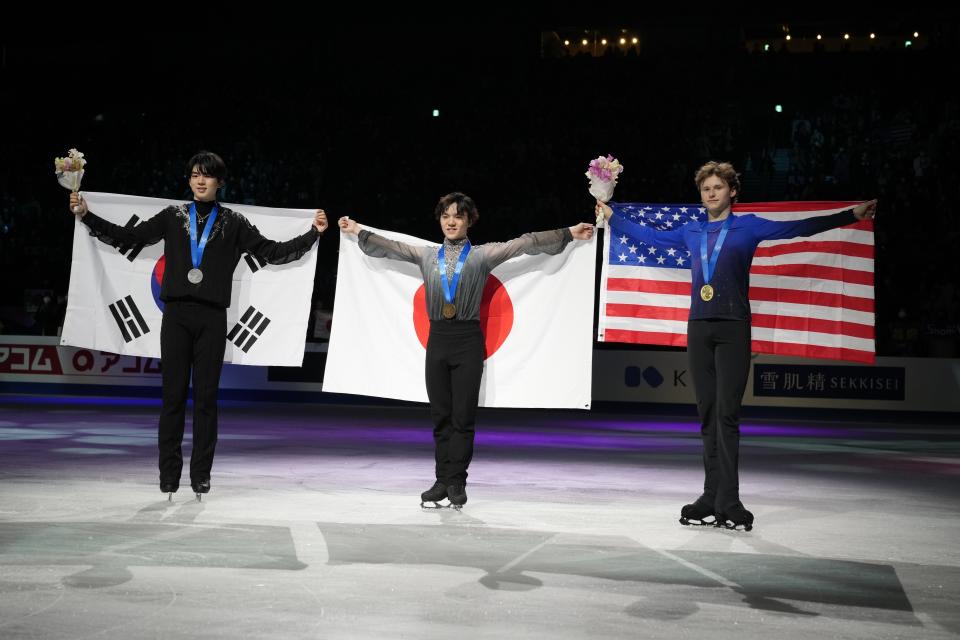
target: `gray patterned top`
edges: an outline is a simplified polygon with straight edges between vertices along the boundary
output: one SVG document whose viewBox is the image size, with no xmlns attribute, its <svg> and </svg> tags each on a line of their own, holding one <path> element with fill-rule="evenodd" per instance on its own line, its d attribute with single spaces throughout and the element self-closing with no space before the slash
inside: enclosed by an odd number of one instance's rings
<svg viewBox="0 0 960 640">
<path fill-rule="evenodd" d="M 560 254 L 573 238 L 569 228 L 530 233 L 510 241 L 502 243 L 490 243 L 472 247 L 462 270 L 454 301 L 457 307 L 455 320 L 479 320 L 480 305 L 485 284 L 491 271 L 505 261 L 523 254 Z M 445 304 L 438 262 L 439 246 L 419 247 L 388 239 L 364 229 L 359 232 L 359 247 L 366 255 L 378 258 L 386 257 L 417 264 L 424 278 L 428 316 L 433 321 L 442 321 L 441 308 Z M 445 260 L 448 277 L 451 277 L 464 243 L 445 240 Z"/>
</svg>

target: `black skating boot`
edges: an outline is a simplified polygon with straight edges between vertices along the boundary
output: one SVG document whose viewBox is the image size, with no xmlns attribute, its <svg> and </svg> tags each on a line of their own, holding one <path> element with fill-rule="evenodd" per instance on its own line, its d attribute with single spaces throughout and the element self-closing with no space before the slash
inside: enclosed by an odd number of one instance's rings
<svg viewBox="0 0 960 640">
<path fill-rule="evenodd" d="M 713 505 L 712 500 L 706 500 L 702 495 L 694 503 L 685 505 L 681 508 L 681 514 L 679 522 L 683 525 L 691 526 L 716 526 L 717 519 Z"/>
<path fill-rule="evenodd" d="M 467 501 L 467 496 L 464 484 L 452 484 L 447 487 L 447 495 L 450 501 L 451 506 L 456 509 L 460 509 Z"/>
<path fill-rule="evenodd" d="M 161 492 L 167 494 L 168 501 L 172 501 L 173 494 L 178 490 L 179 486 L 177 482 L 167 481 L 161 480 L 160 484 L 160 488 Z"/>
<path fill-rule="evenodd" d="M 742 527 L 743 531 L 751 531 L 753 527 L 754 517 L 752 513 L 744 508 L 741 502 L 738 502 L 717 513 L 717 519 L 718 525 L 732 530 L 738 530 Z"/>
<path fill-rule="evenodd" d="M 196 495 L 196 501 L 200 503 L 202 494 L 208 493 L 210 490 L 210 479 L 202 479 L 204 480 L 191 481 L 191 485 L 193 490 Z"/>
<path fill-rule="evenodd" d="M 439 502 L 448 496 L 446 487 L 443 482 L 438 480 L 434 484 L 431 488 L 421 494 L 421 507 L 426 509 L 429 508 L 441 508 Z M 424 504 L 431 501 L 435 506 L 433 507 L 429 507 Z"/>
</svg>

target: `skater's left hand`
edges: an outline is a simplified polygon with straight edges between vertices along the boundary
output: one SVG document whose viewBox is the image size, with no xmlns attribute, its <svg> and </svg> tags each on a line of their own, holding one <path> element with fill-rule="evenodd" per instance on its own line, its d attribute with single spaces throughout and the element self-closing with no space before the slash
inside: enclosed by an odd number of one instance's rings
<svg viewBox="0 0 960 640">
<path fill-rule="evenodd" d="M 877 199 L 873 199 L 873 200 L 863 203 L 853 209 L 853 213 L 859 221 L 873 219 L 875 215 L 877 206 Z"/>
<path fill-rule="evenodd" d="M 328 223 L 327 218 L 325 213 L 323 209 L 318 209 L 315 213 L 315 217 L 313 221 L 313 226 L 318 232 L 322 234 L 328 227 Z"/>
<path fill-rule="evenodd" d="M 592 236 L 594 232 L 594 226 L 588 223 L 580 223 L 569 228 L 574 239 L 579 240 L 589 240 Z"/>
</svg>

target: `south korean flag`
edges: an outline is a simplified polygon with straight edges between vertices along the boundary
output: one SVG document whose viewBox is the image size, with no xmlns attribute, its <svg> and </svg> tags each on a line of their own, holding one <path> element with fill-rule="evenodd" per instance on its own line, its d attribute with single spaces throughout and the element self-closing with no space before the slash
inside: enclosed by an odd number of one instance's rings
<svg viewBox="0 0 960 640">
<path fill-rule="evenodd" d="M 133 356 L 160 357 L 160 331 L 163 309 L 160 293 L 164 269 L 163 243 L 116 248 L 91 236 L 89 229 L 78 219 L 75 224 L 72 263 L 66 317 L 61 344 Z M 243 254 L 234 272 L 231 304 L 227 311 L 227 339 L 224 362 L 236 364 L 294 366 L 302 365 L 318 249 L 315 244 L 301 259 L 284 265 L 270 265 L 258 256 Z M 132 227 L 154 216 L 167 206 L 183 204 L 179 201 L 102 193 L 83 193 L 89 209 L 106 220 L 118 225 Z M 223 203 L 225 207 L 243 214 L 270 240 L 284 241 L 305 233 L 313 219 L 313 210 L 280 209 Z"/>
</svg>

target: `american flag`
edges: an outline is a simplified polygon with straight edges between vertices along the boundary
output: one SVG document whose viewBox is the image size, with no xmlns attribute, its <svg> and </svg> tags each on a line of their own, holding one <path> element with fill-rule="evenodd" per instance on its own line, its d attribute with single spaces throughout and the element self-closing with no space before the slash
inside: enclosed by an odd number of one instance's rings
<svg viewBox="0 0 960 640">
<path fill-rule="evenodd" d="M 872 221 L 865 221 L 803 238 L 765 241 L 758 246 L 750 270 L 749 296 L 752 310 L 752 350 L 757 353 L 835 359 L 869 363 L 875 362 L 874 234 Z M 685 346 L 691 290 L 691 260 L 700 259 L 681 244 L 669 251 L 658 250 L 624 234 L 607 229 L 604 241 L 604 256 L 600 294 L 599 341 L 678 346 Z M 702 224 L 707 214 L 700 205 L 644 204 L 620 204 L 621 212 L 639 224 L 665 230 L 689 224 Z M 832 214 L 851 208 L 860 202 L 799 201 L 734 204 L 733 213 L 752 213 L 771 220 L 787 221 Z"/>
</svg>

